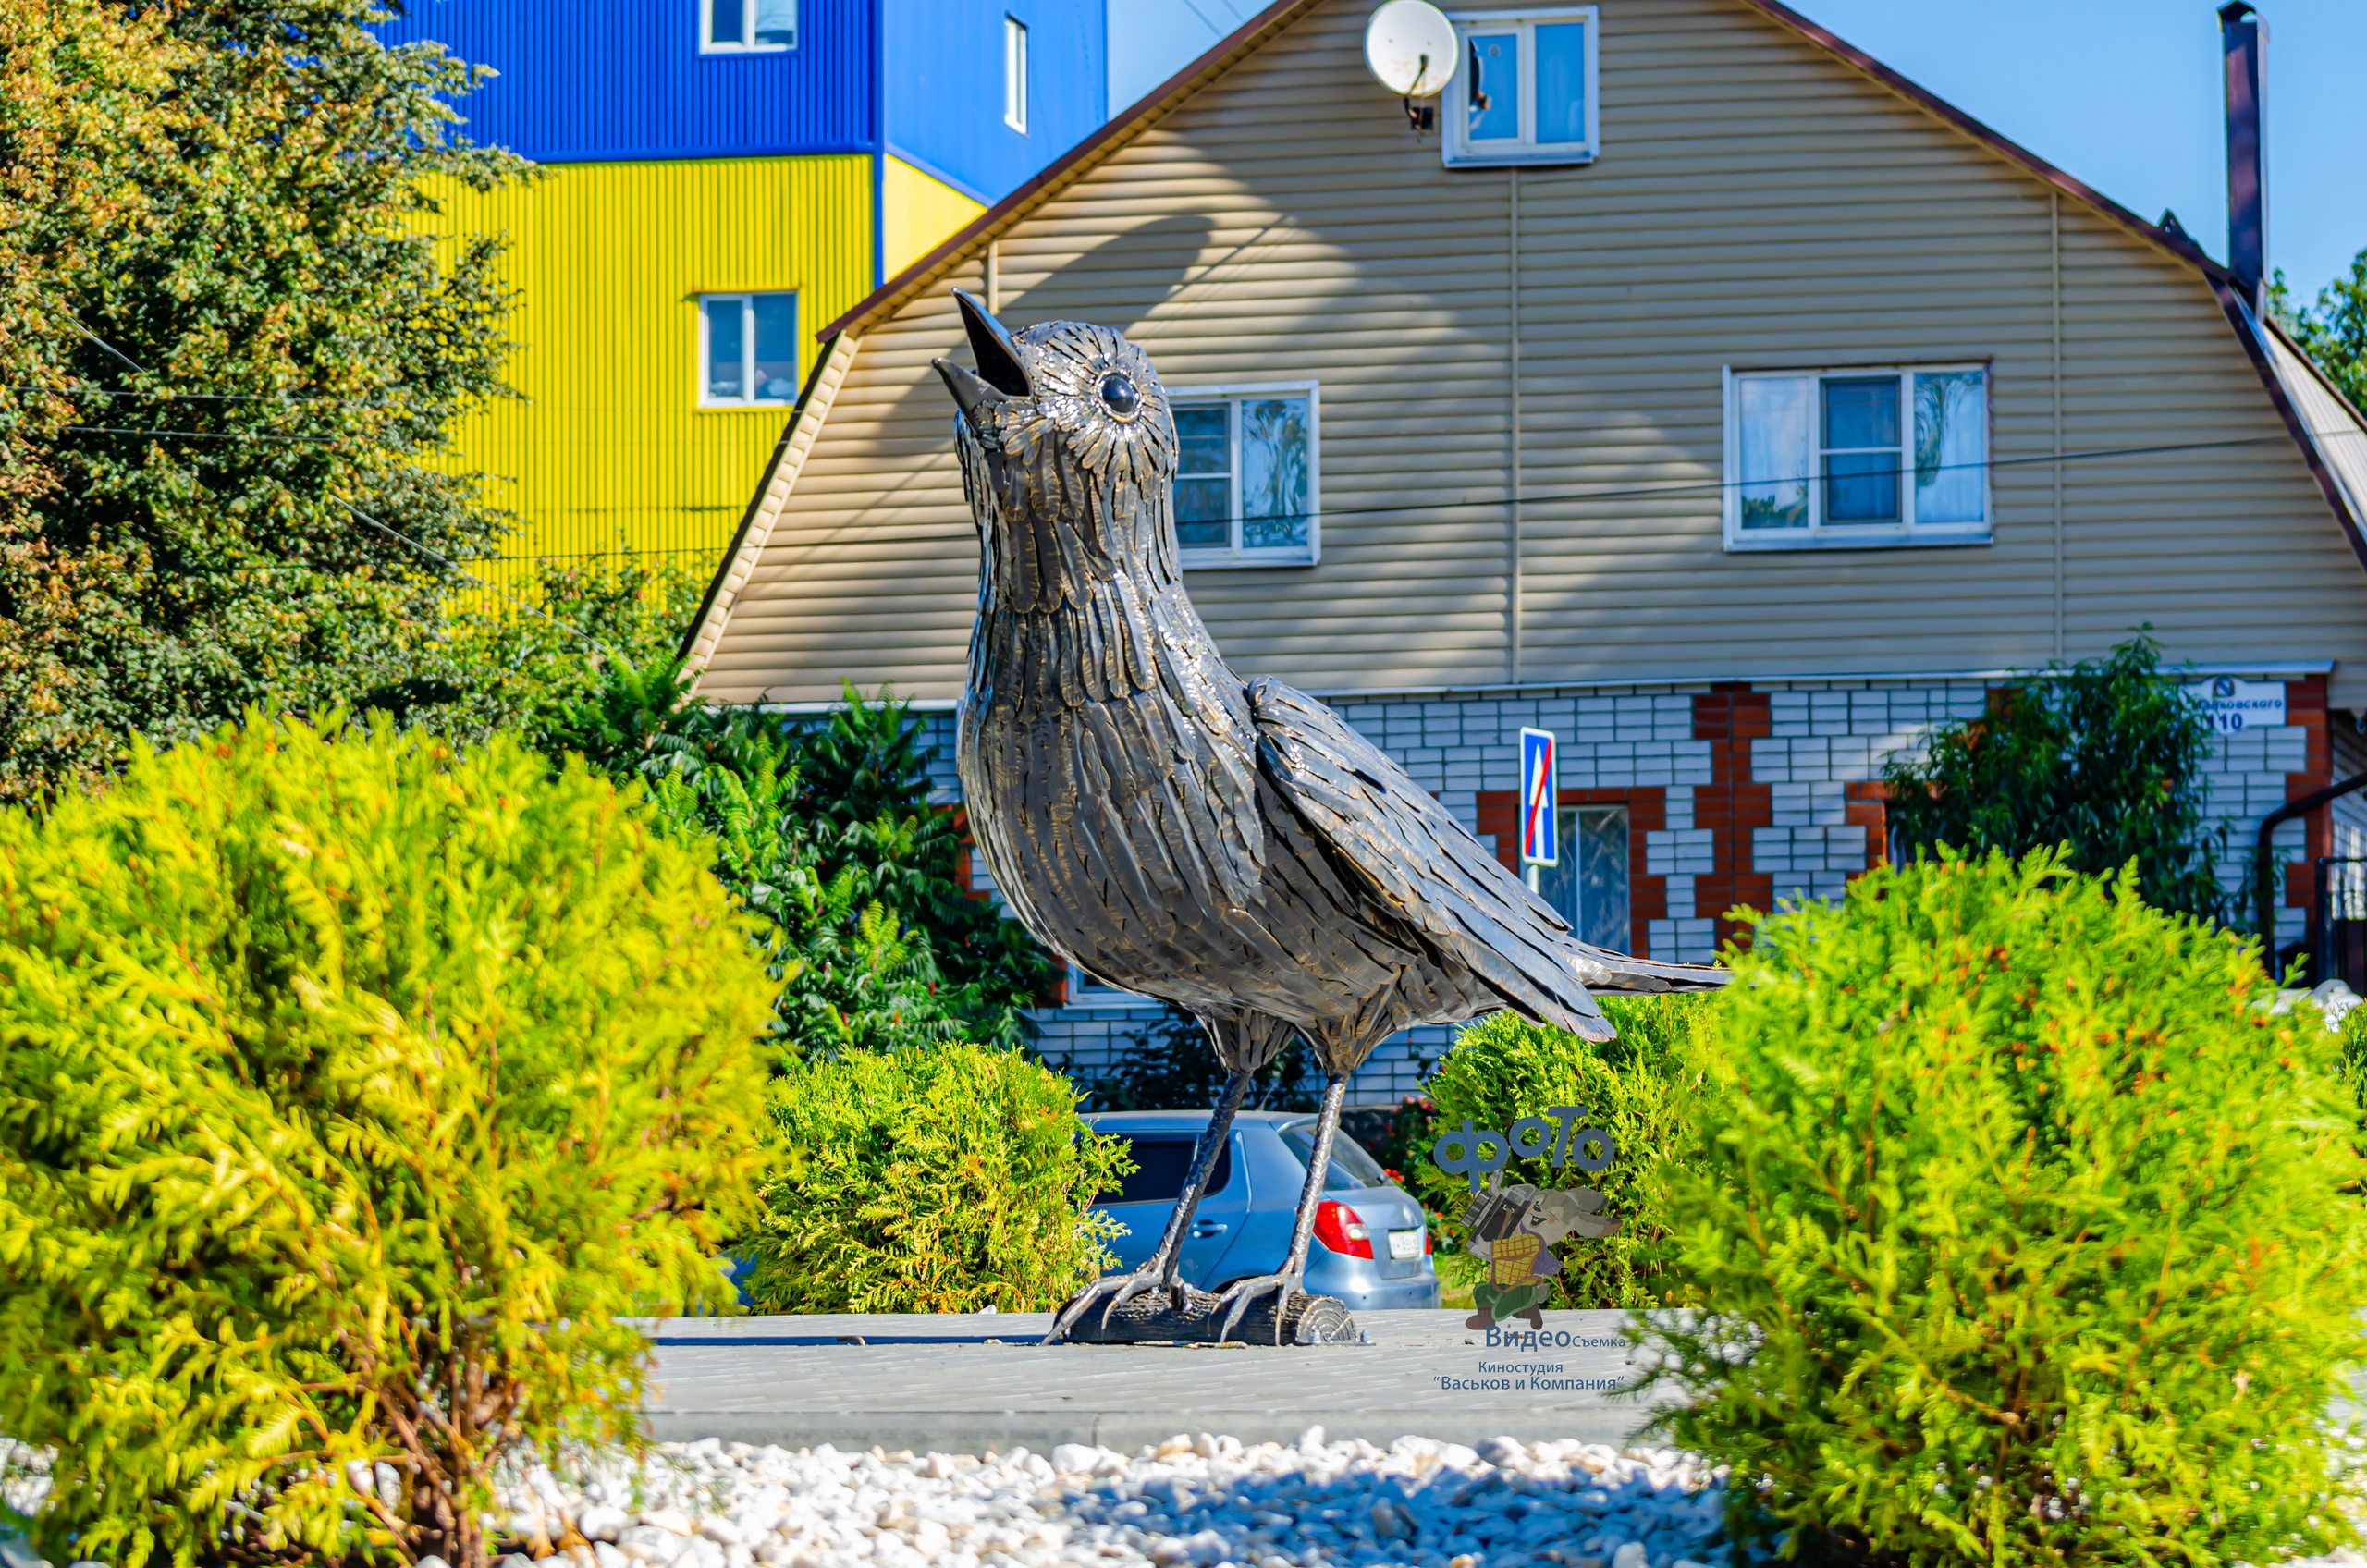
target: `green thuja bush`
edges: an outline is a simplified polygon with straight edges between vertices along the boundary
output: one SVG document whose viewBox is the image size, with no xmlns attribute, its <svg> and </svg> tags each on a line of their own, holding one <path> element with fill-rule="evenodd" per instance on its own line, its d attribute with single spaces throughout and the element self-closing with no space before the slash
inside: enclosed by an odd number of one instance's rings
<svg viewBox="0 0 2367 1568">
<path fill-rule="evenodd" d="M 1599 1241 L 1574 1237 L 1553 1249 L 1561 1262 L 1553 1301 L 1564 1307 L 1604 1308 L 1677 1305 L 1694 1299 L 1671 1269 L 1669 1239 L 1674 1218 L 1662 1186 L 1647 1178 L 1662 1164 L 1698 1165 L 1714 1086 L 1702 1042 L 1714 994 L 1601 998 L 1619 1037 L 1600 1045 L 1509 1012 L 1499 1012 L 1465 1030 L 1429 1084 L 1436 1132 L 1459 1128 L 1466 1118 L 1475 1129 L 1508 1130 L 1515 1120 L 1563 1105 L 1587 1108 L 1585 1122 L 1613 1134 L 1615 1157 L 1610 1166 L 1591 1175 L 1573 1161 L 1554 1170 L 1548 1158 L 1509 1159 L 1501 1179 L 1547 1188 L 1593 1187 L 1606 1194 L 1605 1212 L 1622 1219 L 1620 1232 Z M 1467 1176 L 1442 1172 L 1421 1149 L 1413 1170 L 1426 1207 L 1443 1218 L 1442 1228 L 1459 1255 L 1467 1241 L 1460 1218 L 1471 1200 Z"/>
<path fill-rule="evenodd" d="M 2361 1356 L 2362 1216 L 2345 1188 L 2361 1171 L 2337 1041 L 2312 1011 L 2275 1017 L 2254 946 L 2143 902 L 2137 876 L 2083 877 L 2043 851 L 2021 860 L 1942 858 L 1858 878 L 1841 907 L 1813 904 L 1761 920 L 1710 1019 L 1725 1084 L 1704 1161 L 1667 1171 L 1683 1269 L 1703 1287 L 1715 1316 L 1656 1321 L 1661 1378 L 1692 1399 L 1658 1423 L 1675 1441 L 1734 1467 L 1740 1529 L 1782 1530 L 1805 1556 L 1890 1563 L 2212 1564 L 2319 1552 L 2352 1537 L 2321 1420 Z"/>
<path fill-rule="evenodd" d="M 1116 1262 L 1103 1243 L 1115 1232 L 1106 1215 L 1087 1213 L 1093 1199 L 1130 1169 L 1122 1140 L 1096 1134 L 1076 1115 L 1078 1097 L 1066 1080 L 1017 1052 L 959 1043 L 796 1061 L 774 1085 L 772 1101 L 780 1163 L 761 1194 L 767 1211 L 755 1235 L 747 1286 L 759 1310 L 781 1312 L 951 1312 L 1043 1309 L 1059 1304 Z"/>
<path fill-rule="evenodd" d="M 714 1260 L 755 1185 L 761 1037 L 772 994 L 741 915 L 694 852 L 656 835 L 642 807 L 577 765 L 553 779 L 544 760 L 505 741 L 469 753 L 381 727 L 363 736 L 259 720 L 161 754 L 141 750 L 105 794 L 67 796 L 46 818 L 0 811 L 0 1434 L 55 1452 L 55 1488 L 31 1525 L 54 1561 L 295 1562 L 438 1554 L 462 1568 L 490 1560 L 483 1517 L 495 1468 L 521 1454 L 632 1436 L 647 1342 L 618 1316 L 720 1305 L 730 1294 Z"/>
</svg>

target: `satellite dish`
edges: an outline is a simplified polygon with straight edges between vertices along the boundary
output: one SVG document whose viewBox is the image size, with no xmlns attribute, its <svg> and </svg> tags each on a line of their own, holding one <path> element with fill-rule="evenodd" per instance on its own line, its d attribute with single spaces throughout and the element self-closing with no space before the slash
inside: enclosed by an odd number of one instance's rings
<svg viewBox="0 0 2367 1568">
<path fill-rule="evenodd" d="M 1461 61 L 1456 34 L 1447 17 L 1428 0 L 1387 0 L 1370 15 L 1364 43 L 1368 69 L 1386 89 L 1408 100 L 1435 94 L 1445 89 Z"/>
</svg>

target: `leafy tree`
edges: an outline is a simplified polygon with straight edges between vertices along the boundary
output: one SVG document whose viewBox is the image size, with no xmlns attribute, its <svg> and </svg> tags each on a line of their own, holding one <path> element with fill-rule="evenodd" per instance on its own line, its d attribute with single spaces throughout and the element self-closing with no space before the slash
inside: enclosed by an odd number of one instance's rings
<svg viewBox="0 0 2367 1568">
<path fill-rule="evenodd" d="M 467 480 L 431 466 L 457 413 L 502 391 L 504 299 L 493 273 L 497 241 L 480 239 L 440 259 L 422 223 L 430 177 L 483 188 L 525 171 L 512 156 L 456 143 L 449 99 L 472 90 L 478 74 L 431 46 L 384 47 L 364 25 L 384 16 L 375 0 L 0 0 L 0 798 L 36 798 L 114 766 L 129 733 L 166 741 L 202 734 L 251 704 L 414 705 L 421 664 L 445 635 L 453 578 L 436 559 L 484 556 L 508 526 Z"/>
<path fill-rule="evenodd" d="M 754 1231 L 748 1286 L 759 1310 L 795 1312 L 950 1312 L 1053 1308 L 1115 1262 L 1105 1243 L 1118 1231 L 1114 1221 L 1090 1206 L 1133 1167 L 1124 1140 L 1095 1133 L 1076 1116 L 1077 1095 L 1063 1078 L 1020 1054 L 958 1042 L 937 1049 L 903 1048 L 795 1063 L 770 1089 L 779 1160 L 760 1194 L 767 1214 Z"/>
<path fill-rule="evenodd" d="M 463 1568 L 487 1563 L 491 1478 L 514 1459 L 633 1435 L 648 1344 L 624 1316 L 723 1305 L 730 1293 L 713 1258 L 751 1212 L 764 1073 L 754 1050 L 773 990 L 705 860 L 656 832 L 628 793 L 576 765 L 552 778 L 542 758 L 506 740 L 466 753 L 380 718 L 366 737 L 260 721 L 159 755 L 138 747 L 123 778 L 101 795 L 69 792 L 43 817 L 0 811 L 0 1433 L 55 1452 L 54 1491 L 33 1525 L 53 1558 L 143 1563 L 408 1561 L 433 1552 Z"/>
<path fill-rule="evenodd" d="M 1788 1531 L 1788 1556 L 1814 1563 L 2199 1567 L 2302 1558 L 2356 1539 L 2349 1463 L 2326 1413 L 2367 1348 L 2357 1305 L 2367 1269 L 2355 1100 L 2342 1072 L 2342 1044 L 2310 1008 L 2274 1016 L 2256 945 L 2140 900 L 2136 876 L 2080 877 L 2043 850 L 2024 858 L 1942 856 L 1858 878 L 1840 906 L 1816 904 L 1760 920 L 1708 1018 L 1705 1062 L 1721 1090 L 1696 1158 L 1655 1167 L 1660 1212 L 1674 1218 L 1676 1265 L 1715 1313 L 1659 1315 L 1637 1328 L 1656 1354 L 1651 1383 L 1685 1397 L 1654 1424 L 1676 1444 L 1731 1467 L 1729 1525 L 1747 1546 Z"/>
<path fill-rule="evenodd" d="M 1677 995 L 1601 998 L 1619 1037 L 1599 1045 L 1505 1011 L 1466 1028 L 1429 1084 L 1435 1109 L 1431 1145 L 1415 1152 L 1408 1184 L 1437 1216 L 1452 1258 L 1467 1258 L 1470 1237 L 1461 1219 L 1470 1202 L 1467 1176 L 1442 1171 L 1429 1157 L 1437 1134 L 1465 1124 L 1506 1133 L 1517 1120 L 1556 1105 L 1587 1107 L 1585 1124 L 1612 1133 L 1612 1162 L 1597 1173 L 1568 1158 L 1557 1169 L 1550 1161 L 1489 1146 L 1486 1158 L 1507 1154 L 1502 1183 L 1600 1190 L 1622 1225 L 1617 1235 L 1566 1251 L 1552 1291 L 1557 1304 L 1580 1309 L 1699 1305 L 1671 1266 L 1671 1234 L 1683 1216 L 1670 1207 L 1658 1175 L 1669 1167 L 1697 1168 L 1719 1118 L 1705 1043 L 1716 998 Z M 1442 1272 L 1477 1278 L 1477 1264 L 1453 1261 Z"/>
<path fill-rule="evenodd" d="M 2367 249 L 2353 258 L 2349 273 L 2323 288 L 2313 307 L 2295 308 L 2280 270 L 2271 286 L 2270 311 L 2290 332 L 2321 370 L 2339 387 L 2356 409 L 2367 410 Z"/>
<path fill-rule="evenodd" d="M 1035 1036 L 1027 1012 L 1049 991 L 1053 968 L 1023 927 L 987 901 L 970 897 L 956 879 L 966 850 L 958 815 L 931 802 L 930 758 L 908 707 L 885 693 L 874 704 L 848 686 L 844 706 L 807 720 L 697 703 L 670 656 L 637 666 L 610 665 L 598 684 L 548 717 L 537 739 L 550 755 L 580 754 L 617 777 L 645 779 L 665 819 L 680 832 L 714 838 L 718 876 L 769 923 L 767 948 L 781 989 L 779 1035 L 792 1055 L 828 1055 L 963 1039 L 1018 1047 Z"/>
<path fill-rule="evenodd" d="M 461 597 L 448 641 L 420 663 L 423 680 L 436 683 L 422 699 L 445 704 L 414 712 L 439 734 L 478 740 L 504 728 L 516 729 L 554 757 L 574 750 L 603 769 L 629 754 L 637 762 L 687 705 L 687 683 L 677 677 L 671 655 L 707 584 L 704 572 L 629 556 L 615 564 L 576 560 L 543 563 L 527 594 L 533 610 L 480 594 Z"/>
<path fill-rule="evenodd" d="M 2117 646 L 2104 658 L 2057 668 L 2006 695 L 1986 717 L 1935 731 L 1923 758 L 1895 758 L 1885 767 L 1889 821 L 1908 855 L 1945 844 L 1968 852 L 2001 851 L 2010 855 L 2065 845 L 2067 865 L 2099 875 L 2135 862 L 2140 894 L 2156 908 L 2208 916 L 2219 909 L 2220 894 L 2205 839 L 2206 781 L 2201 768 L 2212 742 L 2208 722 L 2159 666 L 2159 646 L 2141 635 Z"/>
</svg>

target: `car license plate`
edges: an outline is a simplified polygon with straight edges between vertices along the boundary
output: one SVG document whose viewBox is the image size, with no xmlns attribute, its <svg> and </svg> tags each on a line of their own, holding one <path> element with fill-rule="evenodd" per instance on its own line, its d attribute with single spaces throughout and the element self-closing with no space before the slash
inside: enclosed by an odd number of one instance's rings
<svg viewBox="0 0 2367 1568">
<path fill-rule="evenodd" d="M 1389 1231 L 1390 1257 L 1400 1260 L 1422 1256 L 1424 1234 L 1422 1229 Z"/>
</svg>

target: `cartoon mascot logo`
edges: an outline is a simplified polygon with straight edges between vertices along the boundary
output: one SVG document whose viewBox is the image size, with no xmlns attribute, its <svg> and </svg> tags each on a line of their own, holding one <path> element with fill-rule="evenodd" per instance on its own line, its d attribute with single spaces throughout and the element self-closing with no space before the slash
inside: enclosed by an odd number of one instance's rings
<svg viewBox="0 0 2367 1568">
<path fill-rule="evenodd" d="M 1618 1232 L 1620 1220 L 1599 1214 L 1606 1199 L 1591 1187 L 1568 1190 L 1539 1189 L 1525 1183 L 1503 1189 L 1500 1173 L 1491 1179 L 1488 1192 L 1468 1207 L 1463 1220 L 1471 1236 L 1470 1251 L 1488 1264 L 1487 1271 L 1473 1288 L 1477 1312 L 1466 1320 L 1473 1329 L 1490 1329 L 1502 1319 L 1524 1318 L 1533 1329 L 1543 1329 L 1542 1307 L 1562 1264 L 1549 1247 L 1573 1234 L 1600 1239 Z"/>
</svg>

